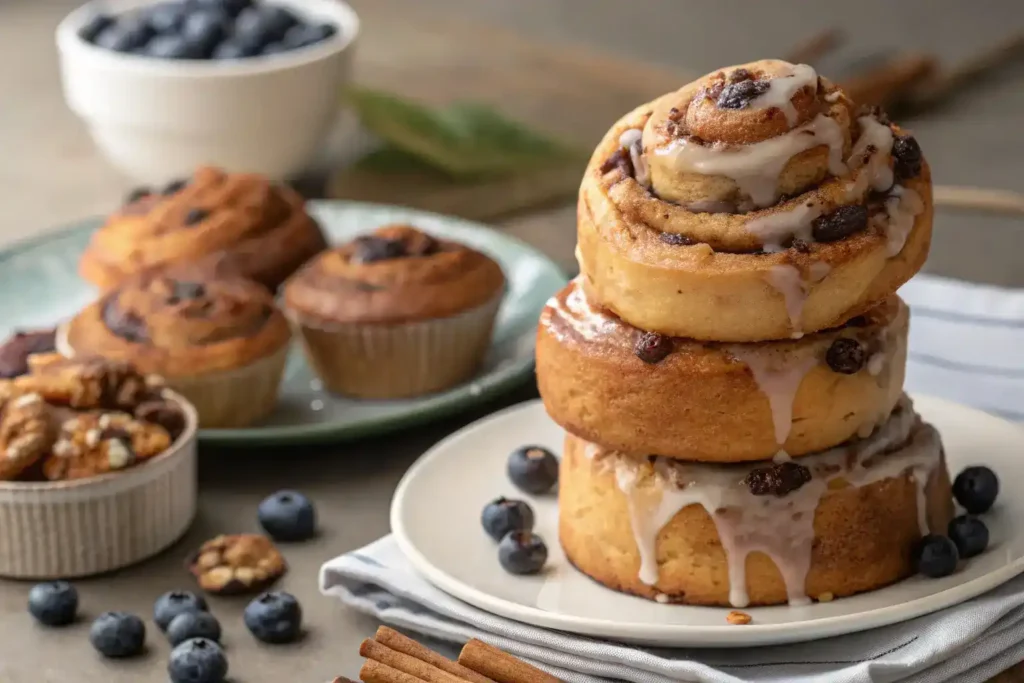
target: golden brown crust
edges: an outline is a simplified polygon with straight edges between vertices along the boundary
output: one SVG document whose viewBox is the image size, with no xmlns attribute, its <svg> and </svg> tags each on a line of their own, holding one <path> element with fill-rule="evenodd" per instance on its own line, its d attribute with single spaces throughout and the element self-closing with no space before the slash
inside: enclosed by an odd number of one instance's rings
<svg viewBox="0 0 1024 683">
<path fill-rule="evenodd" d="M 560 540 L 568 558 L 578 569 L 609 588 L 664 602 L 730 606 L 730 585 L 727 558 L 715 523 L 702 505 L 692 504 L 681 509 L 656 535 L 657 582 L 650 586 L 639 579 L 641 562 L 627 497 L 619 487 L 615 468 L 604 466 L 600 455 L 589 454 L 586 442 L 568 435 L 559 480 Z M 917 509 L 918 489 L 909 471 L 856 487 L 831 482 L 815 510 L 810 567 L 803 586 L 807 596 L 824 601 L 879 588 L 913 574 L 912 549 L 920 537 Z M 788 594 L 776 563 L 762 552 L 753 551 L 745 558 L 746 586 L 750 605 L 785 604 Z M 941 454 L 925 488 L 929 528 L 945 530 L 953 510 L 949 479 Z M 657 498 L 650 464 L 636 465 L 645 495 Z M 783 516 L 774 521 L 780 525 L 797 524 Z"/>
<path fill-rule="evenodd" d="M 318 226 L 305 210 L 303 199 L 290 188 L 274 185 L 261 176 L 253 174 L 230 174 L 214 168 L 200 168 L 185 186 L 169 195 L 151 194 L 132 202 L 110 217 L 105 225 L 96 232 L 80 263 L 80 275 L 102 289 L 109 289 L 133 274 L 177 263 L 203 264 L 222 272 L 243 275 L 274 289 L 303 263 L 327 246 Z"/>
<path fill-rule="evenodd" d="M 272 296 L 259 284 L 240 278 L 197 279 L 190 272 L 186 279 L 172 269 L 162 274 L 145 274 L 131 278 L 80 312 L 67 326 L 66 339 L 72 353 L 130 362 L 145 373 L 155 373 L 168 378 L 186 377 L 243 367 L 272 354 L 288 343 L 290 336 L 287 320 L 274 304 Z"/>
<path fill-rule="evenodd" d="M 287 565 L 282 555 L 267 537 L 256 534 L 240 534 L 217 537 L 206 542 L 197 550 L 189 561 L 188 568 L 204 591 L 214 594 L 229 595 L 258 592 L 270 585 L 286 573 Z"/>
<path fill-rule="evenodd" d="M 437 239 L 406 225 L 391 225 L 324 253 L 306 265 L 287 282 L 284 289 L 286 309 L 307 324 L 396 323 L 449 317 L 484 305 L 500 294 L 505 282 L 500 266 L 488 256 L 455 242 Z"/>
<path fill-rule="evenodd" d="M 637 355 L 636 346 L 643 333 L 608 313 L 594 309 L 586 299 L 577 279 L 554 297 L 542 313 L 537 338 L 537 375 L 540 392 L 550 416 L 567 430 L 587 440 L 620 451 L 710 462 L 728 462 L 772 459 L 781 448 L 794 457 L 836 446 L 885 420 L 901 396 L 905 367 L 908 308 L 894 296 L 853 324 L 792 340 L 741 345 L 706 343 L 683 339 L 665 339 L 666 355 L 655 362 L 646 362 Z M 762 365 L 786 381 L 785 374 L 793 377 L 795 393 L 791 398 L 770 383 L 762 386 L 749 363 Z M 831 369 L 827 359 L 834 342 L 841 339 L 840 346 L 856 342 L 854 365 Z M 789 431 L 780 445 L 775 420 L 778 411 L 782 420 L 791 405 Z"/>
<path fill-rule="evenodd" d="M 840 90 L 821 78 L 792 96 L 793 120 L 789 121 L 781 108 L 723 108 L 715 99 L 716 87 L 743 68 L 776 84 L 781 62 L 761 62 L 724 69 L 632 111 L 615 124 L 595 150 L 582 182 L 578 207 L 578 255 L 588 290 L 602 305 L 641 329 L 698 339 L 744 342 L 784 338 L 837 326 L 886 299 L 924 264 L 930 242 L 932 207 L 930 171 L 919 155 L 913 172 L 892 173 L 904 170 L 888 148 L 907 134 L 876 113 L 858 112 Z M 816 225 L 843 212 L 856 212 L 858 229 L 830 234 Z M 779 284 L 778 276 L 792 280 L 791 285 Z"/>
<path fill-rule="evenodd" d="M 61 424 L 59 435 L 43 465 L 43 475 L 50 481 L 83 479 L 130 468 L 158 455 L 170 447 L 172 438 L 164 428 L 156 424 L 137 419 L 125 413 L 95 411 L 76 415 L 67 419 Z"/>
</svg>

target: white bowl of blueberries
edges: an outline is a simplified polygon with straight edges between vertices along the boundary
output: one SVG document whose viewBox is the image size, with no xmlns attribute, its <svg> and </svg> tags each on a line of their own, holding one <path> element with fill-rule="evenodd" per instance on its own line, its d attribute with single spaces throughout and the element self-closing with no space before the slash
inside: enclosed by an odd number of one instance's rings
<svg viewBox="0 0 1024 683">
<path fill-rule="evenodd" d="M 360 23 L 353 9 L 339 0 L 96 0 L 71 12 L 56 29 L 64 91 L 69 106 L 83 119 L 97 145 L 113 164 L 139 182 L 156 183 L 191 172 L 195 167 L 210 163 L 233 171 L 258 172 L 279 180 L 296 175 L 309 164 L 338 120 L 344 87 L 348 80 Z"/>
</svg>

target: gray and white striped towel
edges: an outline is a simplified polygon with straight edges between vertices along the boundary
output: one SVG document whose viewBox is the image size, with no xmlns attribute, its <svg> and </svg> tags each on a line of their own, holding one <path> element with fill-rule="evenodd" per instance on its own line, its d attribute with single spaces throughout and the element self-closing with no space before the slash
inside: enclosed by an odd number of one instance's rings
<svg viewBox="0 0 1024 683">
<path fill-rule="evenodd" d="M 450 597 L 413 572 L 391 536 L 325 563 L 321 573 L 321 589 L 353 608 L 373 615 L 386 623 L 433 640 L 454 653 L 458 645 L 475 636 L 534 663 L 569 683 L 605 683 L 619 680 L 637 683 L 670 683 L 681 681 L 704 683 L 982 683 L 1024 658 L 1024 576 L 969 602 L 901 624 L 810 643 L 736 650 L 643 648 L 543 629 L 494 615 Z M 908 390 L 935 395 L 1024 422 L 1024 293 L 921 275 L 900 291 L 912 310 L 907 383 Z"/>
</svg>

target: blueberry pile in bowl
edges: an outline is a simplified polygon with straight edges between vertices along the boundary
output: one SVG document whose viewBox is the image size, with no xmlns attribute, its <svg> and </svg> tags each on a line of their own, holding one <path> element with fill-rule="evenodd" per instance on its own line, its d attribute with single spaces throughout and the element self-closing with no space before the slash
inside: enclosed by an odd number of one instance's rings
<svg viewBox="0 0 1024 683">
<path fill-rule="evenodd" d="M 98 47 L 117 52 L 163 59 L 188 60 L 233 60 L 277 54 L 305 48 L 325 41 L 338 33 L 335 25 L 303 17 L 284 6 L 252 0 L 165 0 L 116 16 L 98 13 L 78 33 L 82 39 Z"/>
</svg>

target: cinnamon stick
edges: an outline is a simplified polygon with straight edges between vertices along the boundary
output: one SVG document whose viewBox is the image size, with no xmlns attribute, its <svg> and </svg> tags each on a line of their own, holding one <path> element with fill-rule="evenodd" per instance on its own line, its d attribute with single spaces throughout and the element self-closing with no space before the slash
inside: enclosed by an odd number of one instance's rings
<svg viewBox="0 0 1024 683">
<path fill-rule="evenodd" d="M 422 679 L 396 669 L 380 662 L 372 660 L 367 660 L 359 672 L 360 680 L 366 683 L 424 683 Z"/>
<path fill-rule="evenodd" d="M 463 680 L 473 683 L 496 683 L 493 680 L 464 666 L 444 657 L 414 640 L 386 626 L 380 626 L 375 635 L 375 641 L 393 650 L 429 664 L 443 671 L 456 676 Z"/>
<path fill-rule="evenodd" d="M 913 89 L 935 73 L 938 63 L 934 57 L 927 55 L 902 55 L 886 61 L 879 66 L 864 73 L 852 76 L 840 84 L 854 102 L 861 104 L 885 106 L 908 95 Z"/>
<path fill-rule="evenodd" d="M 372 639 L 365 639 L 361 645 L 359 654 L 367 659 L 379 662 L 399 671 L 415 676 L 417 680 L 427 681 L 429 683 L 466 683 L 465 679 L 445 671 L 427 662 L 395 650 Z"/>
<path fill-rule="evenodd" d="M 907 105 L 914 108 L 921 108 L 933 104 L 1001 66 L 1024 56 L 1024 32 L 1018 32 L 998 42 L 994 45 L 960 64 L 939 74 L 909 94 Z"/>
<path fill-rule="evenodd" d="M 476 639 L 472 639 L 466 643 L 458 658 L 459 663 L 500 683 L 561 683 L 558 679 L 508 654 L 497 648 Z"/>
<path fill-rule="evenodd" d="M 842 41 L 843 36 L 841 30 L 834 28 L 830 28 L 815 35 L 791 49 L 783 60 L 795 64 L 811 64 L 819 60 L 829 52 L 836 48 Z"/>
</svg>

